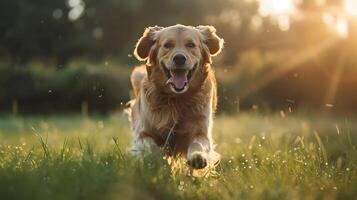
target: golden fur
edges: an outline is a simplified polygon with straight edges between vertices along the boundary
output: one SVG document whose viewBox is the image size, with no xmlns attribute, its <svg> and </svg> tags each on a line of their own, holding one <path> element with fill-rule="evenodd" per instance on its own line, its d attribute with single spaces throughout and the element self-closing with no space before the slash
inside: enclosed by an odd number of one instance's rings
<svg viewBox="0 0 357 200">
<path fill-rule="evenodd" d="M 216 82 L 214 74 L 211 68 L 211 56 L 215 56 L 220 52 L 223 45 L 223 40 L 216 35 L 215 30 L 212 26 L 201 26 L 195 27 L 180 25 L 165 27 L 150 27 L 146 29 L 143 35 L 139 40 L 134 53 L 139 60 L 147 60 L 146 65 L 140 66 L 135 68 L 131 76 L 134 98 L 131 105 L 131 118 L 134 134 L 134 138 L 132 150 L 134 154 L 139 155 L 148 150 L 152 151 L 165 145 L 169 149 L 168 153 L 174 155 L 182 155 L 186 157 L 190 165 L 195 168 L 203 168 L 213 162 L 217 162 L 218 154 L 213 151 L 211 132 L 213 115 L 216 108 Z M 192 76 L 183 91 L 177 92 L 166 83 L 168 78 L 165 74 L 165 71 L 171 68 L 173 58 L 178 52 L 184 54 L 187 58 L 185 65 L 188 70 L 192 70 Z"/>
</svg>

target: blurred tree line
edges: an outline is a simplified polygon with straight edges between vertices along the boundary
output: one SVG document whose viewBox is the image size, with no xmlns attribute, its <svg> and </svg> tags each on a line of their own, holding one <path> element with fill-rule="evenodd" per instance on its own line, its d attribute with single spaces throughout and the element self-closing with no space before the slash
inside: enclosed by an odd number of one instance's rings
<svg viewBox="0 0 357 200">
<path fill-rule="evenodd" d="M 215 1 L 205 1 L 207 0 L 193 1 L 186 0 L 178 1 L 154 0 L 147 1 L 145 0 L 106 0 L 102 1 L 92 0 L 80 1 L 82 0 L 53 0 L 49 1 L 45 0 L 39 0 L 35 1 L 25 0 L 14 1 L 10 0 L 1 1 L 0 13 L 1 17 L 0 26 L 0 52 L 2 56 L 6 56 L 12 64 L 26 64 L 34 58 L 39 58 L 44 61 L 50 59 L 54 59 L 56 67 L 63 67 L 67 65 L 70 60 L 76 57 L 84 57 L 91 60 L 97 61 L 112 56 L 117 57 L 120 62 L 127 63 L 128 61 L 127 55 L 131 53 L 136 41 L 141 35 L 145 27 L 152 25 L 158 24 L 163 26 L 177 23 L 190 24 L 199 24 L 204 23 L 205 16 L 209 13 L 213 14 L 220 9 Z M 81 13 L 76 15 L 75 12 Z"/>
<path fill-rule="evenodd" d="M 137 63 L 132 54 L 136 41 L 141 35 L 145 27 L 154 25 L 167 26 L 179 23 L 192 25 L 209 24 L 216 26 L 219 35 L 225 39 L 225 48 L 222 54 L 215 60 L 215 64 L 220 88 L 221 108 L 226 111 L 237 107 L 250 108 L 254 105 L 265 105 L 270 108 L 283 109 L 300 105 L 313 107 L 339 103 L 349 110 L 352 105 L 345 103 L 357 98 L 346 89 L 355 83 L 354 70 L 357 60 L 353 53 L 356 52 L 356 39 L 351 36 L 356 35 L 356 19 L 346 17 L 345 21 L 340 22 L 343 0 L 328 0 L 324 1 L 302 0 L 296 3 L 296 11 L 284 7 L 265 13 L 261 6 L 261 2 L 253 0 L 182 0 L 178 1 L 172 0 L 38 0 L 0 0 L 0 110 L 9 110 L 14 99 L 26 110 L 30 112 L 38 110 L 75 110 L 82 101 L 89 101 L 89 107 L 101 111 L 110 111 L 129 98 L 129 83 L 128 79 L 130 68 Z M 350 77 L 348 82 L 342 77 L 342 90 L 330 91 L 336 73 Z M 338 29 L 341 23 L 347 23 L 349 35 Z M 332 30 L 335 25 L 340 33 Z M 105 94 L 97 91 L 106 90 Z M 346 66 L 341 70 L 340 65 Z M 322 80 L 317 82 L 316 77 Z M 337 93 L 346 90 L 343 94 Z"/>
</svg>

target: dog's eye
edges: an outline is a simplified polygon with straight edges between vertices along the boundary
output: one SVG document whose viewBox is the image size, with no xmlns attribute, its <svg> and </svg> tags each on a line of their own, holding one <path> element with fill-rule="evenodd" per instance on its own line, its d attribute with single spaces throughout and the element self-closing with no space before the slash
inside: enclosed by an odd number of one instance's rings
<svg viewBox="0 0 357 200">
<path fill-rule="evenodd" d="M 190 42 L 185 45 L 189 48 L 194 48 L 196 45 L 192 42 Z"/>
<path fill-rule="evenodd" d="M 167 48 L 172 48 L 173 46 L 173 44 L 169 42 L 168 42 L 164 44 L 164 47 Z"/>
</svg>

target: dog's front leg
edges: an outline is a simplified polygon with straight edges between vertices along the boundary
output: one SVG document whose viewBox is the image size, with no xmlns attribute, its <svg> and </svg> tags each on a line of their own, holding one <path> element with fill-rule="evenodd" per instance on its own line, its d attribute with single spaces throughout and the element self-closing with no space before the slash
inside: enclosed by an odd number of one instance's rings
<svg viewBox="0 0 357 200">
<path fill-rule="evenodd" d="M 209 163 L 209 157 L 212 147 L 210 139 L 206 136 L 204 135 L 200 135 L 193 138 L 190 145 L 189 146 L 187 152 L 187 161 L 190 166 L 196 169 L 201 169 L 206 167 Z"/>
</svg>

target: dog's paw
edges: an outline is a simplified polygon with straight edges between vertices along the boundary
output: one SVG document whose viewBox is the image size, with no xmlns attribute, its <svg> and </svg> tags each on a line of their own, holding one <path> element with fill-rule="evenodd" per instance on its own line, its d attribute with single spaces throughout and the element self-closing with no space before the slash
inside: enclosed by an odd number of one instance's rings
<svg viewBox="0 0 357 200">
<path fill-rule="evenodd" d="M 188 159 L 187 164 L 191 166 L 192 168 L 197 169 L 201 169 L 205 168 L 208 164 L 208 162 L 207 158 L 205 158 L 202 154 L 198 153 L 197 153 L 193 155 L 192 155 L 190 159 Z"/>
</svg>

